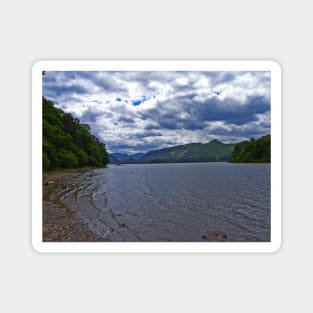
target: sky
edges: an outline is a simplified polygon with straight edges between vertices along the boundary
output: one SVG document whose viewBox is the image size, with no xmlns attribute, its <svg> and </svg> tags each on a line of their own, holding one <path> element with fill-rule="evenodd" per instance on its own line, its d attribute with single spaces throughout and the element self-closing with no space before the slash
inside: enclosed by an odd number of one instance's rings
<svg viewBox="0 0 313 313">
<path fill-rule="evenodd" d="M 225 143 L 233 143 L 252 138 L 257 138 L 270 133 L 270 72 L 264 71 L 249 72 L 245 71 L 230 72 L 230 71 L 209 72 L 187 71 L 146 71 L 136 72 L 122 71 L 118 72 L 108 71 L 82 71 L 78 72 L 68 71 L 49 71 L 43 77 L 43 95 L 54 103 L 58 107 L 79 119 L 81 123 L 90 124 L 91 132 L 103 142 L 110 153 L 116 152 L 123 153 L 139 153 L 193 142 L 206 143 L 216 138 Z"/>
</svg>

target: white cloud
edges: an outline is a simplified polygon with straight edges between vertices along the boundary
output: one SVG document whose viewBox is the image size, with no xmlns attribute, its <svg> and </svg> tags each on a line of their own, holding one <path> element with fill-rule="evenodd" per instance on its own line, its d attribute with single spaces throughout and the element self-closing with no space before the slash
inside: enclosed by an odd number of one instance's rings
<svg viewBox="0 0 313 313">
<path fill-rule="evenodd" d="M 116 152 L 133 152 L 144 151 L 154 148 L 161 148 L 176 144 L 183 144 L 193 142 L 207 142 L 215 138 L 225 142 L 238 141 L 259 134 L 264 134 L 270 130 L 270 78 L 268 72 L 48 72 L 44 77 L 44 95 L 56 103 L 59 107 L 81 119 L 85 123 L 89 123 L 93 133 L 106 143 L 109 150 Z"/>
</svg>

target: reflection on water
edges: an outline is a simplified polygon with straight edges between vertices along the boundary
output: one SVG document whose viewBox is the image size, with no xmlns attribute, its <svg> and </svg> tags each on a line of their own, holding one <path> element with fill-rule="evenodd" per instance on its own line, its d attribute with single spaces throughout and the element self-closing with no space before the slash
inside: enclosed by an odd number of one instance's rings
<svg viewBox="0 0 313 313">
<path fill-rule="evenodd" d="M 116 166 L 110 166 L 105 169 L 92 170 L 81 175 L 69 184 L 55 197 L 60 197 L 68 206 L 77 210 L 82 218 L 91 226 L 94 231 L 110 241 L 203 241 L 212 234 L 216 234 L 216 240 L 239 241 L 270 241 L 270 164 L 240 164 L 218 163 L 190 163 L 188 164 L 143 164 Z M 209 234 L 206 238 L 203 234 Z"/>
</svg>

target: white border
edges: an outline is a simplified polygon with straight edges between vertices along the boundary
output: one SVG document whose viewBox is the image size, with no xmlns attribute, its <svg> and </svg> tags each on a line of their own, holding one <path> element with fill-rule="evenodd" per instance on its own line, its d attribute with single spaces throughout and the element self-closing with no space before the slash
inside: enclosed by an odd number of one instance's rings
<svg viewBox="0 0 313 313">
<path fill-rule="evenodd" d="M 274 252 L 280 249 L 281 243 L 281 126 L 281 67 L 276 61 L 202 61 L 197 61 L 39 61 L 34 64 L 32 70 L 32 246 L 38 252 L 111 252 L 118 253 L 122 252 L 151 253 L 190 253 L 213 252 Z M 116 243 L 110 242 L 58 243 L 52 242 L 42 242 L 42 111 L 42 70 L 49 71 L 177 71 L 271 71 L 271 77 L 271 242 L 260 242 L 256 243 L 246 242 L 195 242 L 189 243 L 173 242 L 125 242 Z"/>
</svg>

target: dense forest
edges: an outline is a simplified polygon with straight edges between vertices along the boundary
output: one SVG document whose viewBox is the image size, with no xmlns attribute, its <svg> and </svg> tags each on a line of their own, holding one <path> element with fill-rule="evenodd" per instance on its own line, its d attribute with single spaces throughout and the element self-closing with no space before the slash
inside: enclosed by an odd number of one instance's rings
<svg viewBox="0 0 313 313">
<path fill-rule="evenodd" d="M 70 114 L 63 111 L 53 106 L 52 102 L 43 97 L 43 121 L 43 170 L 46 171 L 64 168 L 74 168 L 86 166 L 104 167 L 109 161 L 109 157 L 104 144 L 100 142 L 97 138 L 90 133 L 90 127 L 85 124 L 80 124 L 79 120 L 75 118 Z"/>
<path fill-rule="evenodd" d="M 269 163 L 271 159 L 271 138 L 269 134 L 258 139 L 253 138 L 249 141 L 245 141 L 238 143 L 234 146 L 234 149 L 229 161 L 235 163 Z"/>
</svg>

